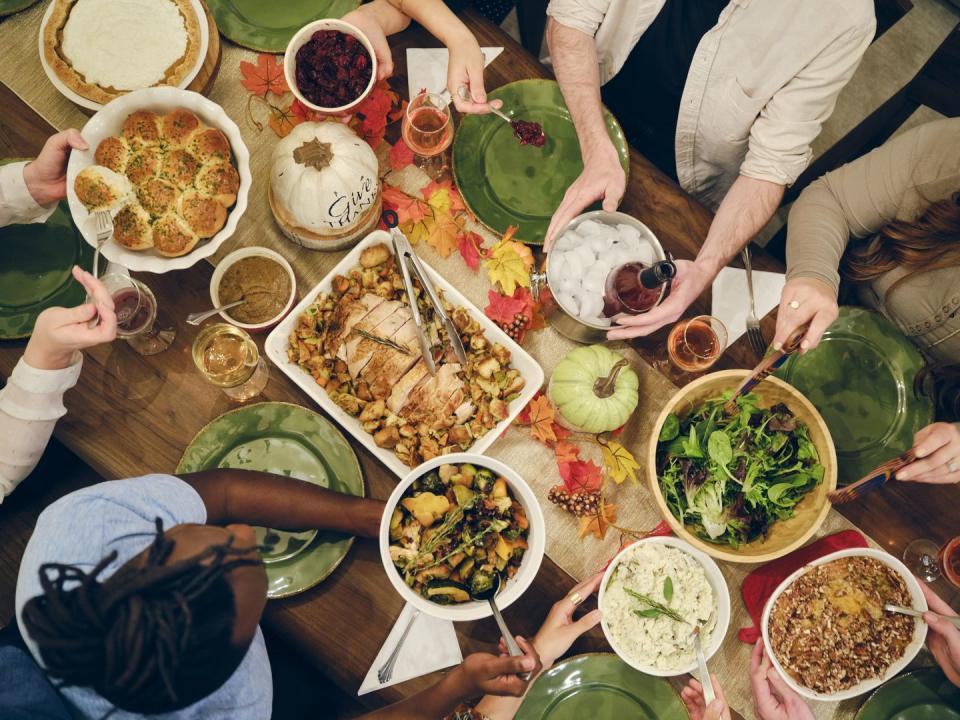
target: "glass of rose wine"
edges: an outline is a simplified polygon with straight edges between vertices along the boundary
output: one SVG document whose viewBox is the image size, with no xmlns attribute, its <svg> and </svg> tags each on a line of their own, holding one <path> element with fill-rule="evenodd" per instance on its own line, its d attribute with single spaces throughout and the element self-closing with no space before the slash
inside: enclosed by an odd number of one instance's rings
<svg viewBox="0 0 960 720">
<path fill-rule="evenodd" d="M 453 121 L 448 104 L 441 95 L 422 91 L 409 102 L 402 123 L 401 133 L 404 141 L 414 154 L 414 164 L 435 180 L 446 168 L 445 154 L 452 142 L 454 134 Z"/>
<path fill-rule="evenodd" d="M 727 329 L 719 319 L 708 315 L 703 315 L 680 321 L 670 331 L 667 341 L 667 350 L 670 361 L 679 369 L 685 372 L 699 372 L 707 369 L 713 365 L 726 349 L 728 340 Z"/>
<path fill-rule="evenodd" d="M 125 340 L 132 349 L 142 355 L 153 355 L 168 349 L 176 336 L 175 328 L 161 329 L 157 322 L 157 302 L 155 296 L 147 285 L 136 279 L 122 274 L 109 274 L 101 279 L 113 299 L 117 318 L 117 336 Z"/>
<path fill-rule="evenodd" d="M 960 589 L 960 536 L 956 536 L 939 547 L 933 541 L 926 539 L 914 540 L 906 546 L 903 555 L 904 562 L 912 572 L 925 582 L 932 582 L 942 575 L 954 588 Z"/>
<path fill-rule="evenodd" d="M 195 365 L 207 381 L 220 387 L 227 396 L 238 402 L 244 402 L 261 394 L 269 378 L 269 368 L 260 355 L 257 345 L 246 331 L 226 323 L 217 323 L 203 329 L 197 336 L 192 347 L 192 354 Z"/>
</svg>

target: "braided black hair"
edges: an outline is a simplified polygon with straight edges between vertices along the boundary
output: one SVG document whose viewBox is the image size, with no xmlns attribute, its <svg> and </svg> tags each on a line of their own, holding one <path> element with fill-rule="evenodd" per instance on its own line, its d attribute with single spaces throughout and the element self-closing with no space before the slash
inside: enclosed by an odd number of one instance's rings
<svg viewBox="0 0 960 720">
<path fill-rule="evenodd" d="M 47 562 L 39 568 L 42 594 L 26 602 L 21 617 L 30 636 L 37 645 L 48 674 L 60 680 L 63 686 L 89 686 L 117 707 L 135 713 L 158 713 L 175 711 L 204 698 L 223 684 L 240 663 L 247 649 L 234 647 L 231 643 L 235 614 L 233 593 L 224 576 L 236 567 L 259 564 L 257 559 L 236 556 L 249 552 L 232 547 L 233 538 L 223 545 L 211 546 L 196 556 L 165 565 L 176 543 L 164 535 L 162 520 L 156 519 L 157 533 L 143 564 L 126 564 L 105 581 L 98 578 L 117 557 L 116 551 L 103 558 L 89 574 L 75 566 Z"/>
</svg>

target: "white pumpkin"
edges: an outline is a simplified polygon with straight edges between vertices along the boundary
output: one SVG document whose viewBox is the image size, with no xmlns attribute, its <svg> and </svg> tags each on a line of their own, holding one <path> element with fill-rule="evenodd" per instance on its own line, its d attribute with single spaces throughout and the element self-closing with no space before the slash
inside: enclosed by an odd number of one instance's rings
<svg viewBox="0 0 960 720">
<path fill-rule="evenodd" d="M 622 356 L 603 345 L 594 345 L 577 348 L 568 353 L 558 364 L 551 378 L 548 388 L 548 396 L 558 412 L 558 418 L 563 425 L 590 433 L 600 433 L 614 430 L 624 425 L 637 406 L 639 382 L 638 376 Z"/>
<path fill-rule="evenodd" d="M 316 249 L 340 249 L 356 242 L 369 232 L 379 219 L 381 203 L 378 161 L 372 149 L 347 126 L 337 121 L 301 123 L 276 145 L 271 162 L 270 204 L 278 223 L 287 235 L 297 242 Z"/>
</svg>

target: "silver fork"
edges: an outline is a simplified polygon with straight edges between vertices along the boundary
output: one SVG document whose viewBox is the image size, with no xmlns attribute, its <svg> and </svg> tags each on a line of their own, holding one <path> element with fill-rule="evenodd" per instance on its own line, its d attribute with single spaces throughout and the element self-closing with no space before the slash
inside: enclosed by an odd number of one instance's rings
<svg viewBox="0 0 960 720">
<path fill-rule="evenodd" d="M 112 216 L 108 210 L 97 210 L 94 214 L 95 231 L 97 242 L 95 248 L 95 252 L 92 271 L 94 278 L 98 278 L 98 266 L 102 245 L 112 237 L 114 230 Z"/>
<path fill-rule="evenodd" d="M 740 251 L 746 274 L 750 305 L 750 312 L 746 320 L 746 334 L 752 348 L 757 355 L 762 356 L 765 354 L 767 346 L 760 327 L 760 322 L 757 316 L 755 306 L 755 300 L 752 276 L 752 268 L 750 258 L 749 244 Z"/>
<path fill-rule="evenodd" d="M 389 681 L 392 676 L 395 665 L 403 645 L 415 621 L 420 613 L 420 609 L 414 609 L 394 649 L 383 665 L 378 671 L 378 679 L 381 685 Z"/>
</svg>

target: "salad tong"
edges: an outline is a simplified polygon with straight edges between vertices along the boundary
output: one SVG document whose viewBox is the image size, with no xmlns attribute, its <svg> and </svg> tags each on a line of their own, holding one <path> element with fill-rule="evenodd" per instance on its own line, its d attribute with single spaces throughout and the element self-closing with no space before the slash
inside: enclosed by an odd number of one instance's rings
<svg viewBox="0 0 960 720">
<path fill-rule="evenodd" d="M 805 324 L 792 332 L 780 350 L 767 354 L 757 365 L 752 372 L 742 383 L 724 406 L 725 413 L 732 414 L 736 409 L 736 401 L 740 396 L 749 392 L 785 363 L 789 356 L 798 350 L 801 342 L 809 328 L 809 324 Z"/>
<path fill-rule="evenodd" d="M 433 345 L 428 335 L 425 320 L 420 310 L 417 296 L 411 275 L 411 269 L 433 308 L 435 316 L 443 326 L 458 362 L 465 367 L 468 363 L 465 350 L 457 328 L 444 310 L 443 305 L 419 258 L 406 237 L 398 227 L 398 214 L 392 210 L 385 210 L 382 215 L 383 222 L 389 230 L 396 259 L 402 275 L 412 317 L 417 330 L 417 334 L 423 358 L 431 375 L 436 375 L 437 370 L 433 352 Z"/>
<path fill-rule="evenodd" d="M 827 496 L 832 504 L 841 504 L 861 498 L 871 491 L 883 485 L 893 478 L 896 472 L 917 459 L 915 451 L 913 447 L 900 455 L 882 464 L 862 478 L 840 490 L 831 491 Z"/>
</svg>

